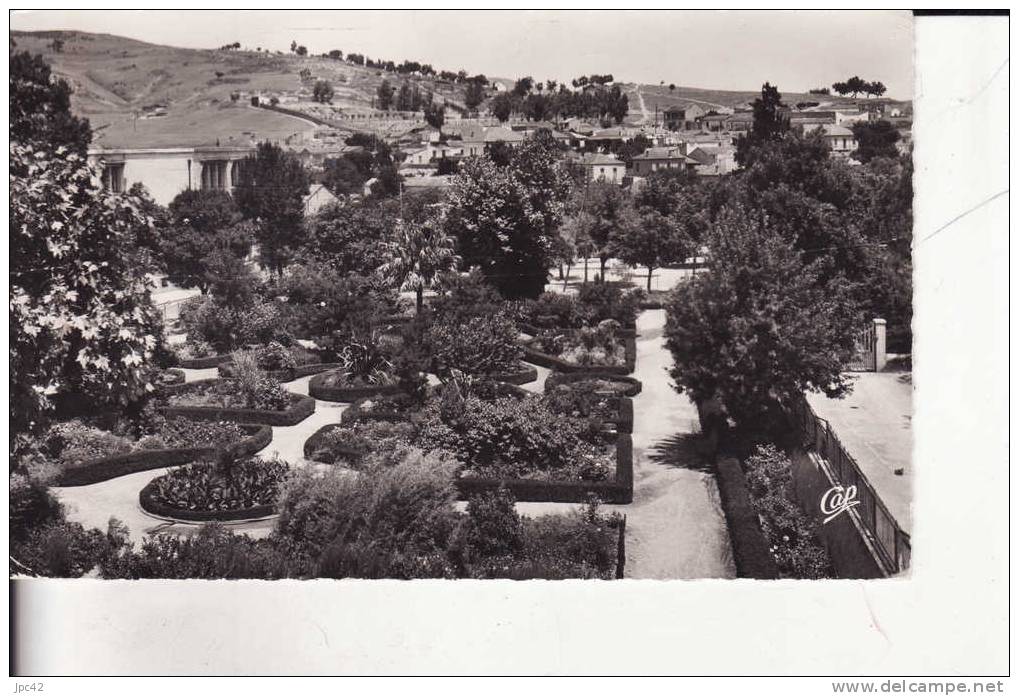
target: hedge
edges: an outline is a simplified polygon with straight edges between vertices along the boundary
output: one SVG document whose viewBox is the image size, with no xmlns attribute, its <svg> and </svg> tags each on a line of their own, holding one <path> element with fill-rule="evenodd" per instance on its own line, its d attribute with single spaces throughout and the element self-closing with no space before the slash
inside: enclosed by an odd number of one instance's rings
<svg viewBox="0 0 1019 696">
<path fill-rule="evenodd" d="M 504 479 L 475 477 L 459 478 L 456 483 L 460 500 L 465 500 L 474 495 L 504 487 L 511 491 L 518 502 L 557 502 L 580 503 L 587 502 L 589 495 L 594 494 L 604 503 L 627 504 L 633 501 L 633 456 L 631 435 L 621 432 L 616 439 L 616 472 L 614 481 L 549 481 L 529 479 Z"/>
<path fill-rule="evenodd" d="M 604 373 L 616 375 L 626 375 L 634 372 L 636 360 L 636 343 L 634 338 L 624 338 L 625 364 L 621 366 L 609 366 L 603 365 L 591 366 L 579 365 L 542 352 L 526 344 L 523 345 L 524 355 L 523 359 L 527 362 L 561 372 L 568 373 Z"/>
<path fill-rule="evenodd" d="M 778 568 L 771 554 L 756 512 L 752 504 L 742 468 L 735 458 L 722 458 L 717 463 L 717 478 L 721 503 L 726 520 L 732 545 L 737 577 L 760 579 L 777 579 L 779 575 Z"/>
<path fill-rule="evenodd" d="M 332 369 L 340 367 L 340 363 L 311 363 L 290 368 L 278 370 L 267 370 L 266 374 L 280 382 L 289 382 L 306 376 L 313 375 Z M 231 361 L 217 365 L 220 378 L 228 378 L 233 377 L 233 365 L 235 364 Z"/>
<path fill-rule="evenodd" d="M 80 467 L 63 472 L 54 485 L 65 487 L 89 485 L 126 475 L 149 470 L 181 465 L 202 459 L 216 453 L 218 449 L 211 446 L 203 447 L 150 450 L 141 450 L 91 461 Z M 272 429 L 267 426 L 242 426 L 248 436 L 224 448 L 238 457 L 250 456 L 268 445 L 272 439 Z"/>
<path fill-rule="evenodd" d="M 538 373 L 536 368 L 523 362 L 519 362 L 516 369 L 507 372 L 497 373 L 486 375 L 487 378 L 500 383 L 504 383 L 514 385 L 521 385 L 533 382 L 538 379 Z"/>
<path fill-rule="evenodd" d="M 144 486 L 139 495 L 139 502 L 142 509 L 149 514 L 161 518 L 189 522 L 233 521 L 252 520 L 264 518 L 276 514 L 275 505 L 268 504 L 237 510 L 204 511 L 181 509 L 165 504 L 155 498 L 155 479 Z"/>
<path fill-rule="evenodd" d="M 309 383 L 309 395 L 315 399 L 333 402 L 353 402 L 366 397 L 388 395 L 393 395 L 401 393 L 400 384 L 371 385 L 360 387 L 353 386 L 349 387 L 329 386 L 324 383 L 329 376 L 328 372 L 322 372 L 313 376 Z"/>
<path fill-rule="evenodd" d="M 628 397 L 634 397 L 642 391 L 642 382 L 633 377 L 605 372 L 595 372 L 577 372 L 571 373 L 553 372 L 546 378 L 544 389 L 546 393 L 560 385 L 592 379 L 599 379 L 612 382 L 630 385 L 620 395 Z"/>
<path fill-rule="evenodd" d="M 516 326 L 524 333 L 535 336 L 544 331 L 553 331 L 559 333 L 569 333 L 579 331 L 581 327 L 565 327 L 555 326 L 541 327 L 525 321 L 518 321 Z M 636 327 L 636 321 L 624 325 L 615 332 L 617 336 L 628 338 L 635 338 L 637 334 Z"/>
<path fill-rule="evenodd" d="M 178 367 L 188 369 L 207 369 L 217 367 L 222 363 L 232 361 L 232 353 L 225 353 L 227 354 L 208 356 L 199 358 L 185 359 L 178 360 Z"/>
<path fill-rule="evenodd" d="M 207 406 L 159 406 L 158 410 L 165 415 L 183 417 L 198 420 L 227 421 L 275 426 L 289 426 L 297 424 L 315 412 L 315 399 L 310 397 L 287 392 L 293 397 L 292 404 L 283 411 L 274 411 L 258 409 L 230 408 Z M 173 385 L 164 391 L 169 394 L 179 393 L 194 386 L 219 381 L 215 379 L 203 379 L 180 385 Z"/>
</svg>

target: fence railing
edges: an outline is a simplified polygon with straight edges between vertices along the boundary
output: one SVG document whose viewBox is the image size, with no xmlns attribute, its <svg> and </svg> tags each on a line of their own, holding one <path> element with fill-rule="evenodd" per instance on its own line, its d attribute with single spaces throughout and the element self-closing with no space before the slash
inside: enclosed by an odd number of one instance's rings
<svg viewBox="0 0 1019 696">
<path fill-rule="evenodd" d="M 892 574 L 901 572 L 910 566 L 911 546 L 910 536 L 899 525 L 858 465 L 839 440 L 828 421 L 816 415 L 806 400 L 802 399 L 792 410 L 805 436 L 805 446 L 814 451 L 828 462 L 839 484 L 844 487 L 855 486 L 860 504 L 856 508 L 859 518 L 871 538 L 884 566 Z"/>
<path fill-rule="evenodd" d="M 617 551 L 617 555 L 615 575 L 616 579 L 623 579 L 625 571 L 625 557 L 626 553 L 625 546 L 626 515 L 623 515 L 618 528 Z"/>
</svg>

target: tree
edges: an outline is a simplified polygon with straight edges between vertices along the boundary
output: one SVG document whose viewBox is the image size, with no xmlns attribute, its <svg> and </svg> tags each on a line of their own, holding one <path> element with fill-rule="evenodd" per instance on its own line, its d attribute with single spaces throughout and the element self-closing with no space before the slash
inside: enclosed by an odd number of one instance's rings
<svg viewBox="0 0 1019 696">
<path fill-rule="evenodd" d="M 766 82 L 762 87 L 761 96 L 753 102 L 753 123 L 749 136 L 742 136 L 738 139 L 736 156 L 737 162 L 744 166 L 749 162 L 750 156 L 749 150 L 760 144 L 781 139 L 789 130 L 789 120 L 781 113 L 784 106 L 778 89 Z"/>
<path fill-rule="evenodd" d="M 858 144 L 858 148 L 853 154 L 853 158 L 865 163 L 876 157 L 897 157 L 899 153 L 897 146 L 900 136 L 893 124 L 885 120 L 880 120 L 872 122 L 858 122 L 853 125 L 853 134 Z"/>
<path fill-rule="evenodd" d="M 375 202 L 365 201 L 331 206 L 324 209 L 308 226 L 307 238 L 298 258 L 307 265 L 315 263 L 330 267 L 342 273 L 361 276 L 367 278 L 373 276 L 387 260 L 386 248 L 390 245 L 394 236 L 397 212 Z"/>
<path fill-rule="evenodd" d="M 636 214 L 631 201 L 625 191 L 617 184 L 601 181 L 592 181 L 587 184 L 582 192 L 578 192 L 582 199 L 578 207 L 591 215 L 593 224 L 588 230 L 588 234 L 595 246 L 595 252 L 600 262 L 600 275 L 604 280 L 607 262 L 615 253 L 613 241 L 618 229 L 636 223 Z"/>
<path fill-rule="evenodd" d="M 513 95 L 519 98 L 523 98 L 530 93 L 534 86 L 534 81 L 532 77 L 528 76 L 527 77 L 523 77 L 517 80 L 512 90 Z"/>
<path fill-rule="evenodd" d="M 669 88 L 670 91 L 675 91 L 677 85 L 670 83 Z"/>
<path fill-rule="evenodd" d="M 256 152 L 243 160 L 240 167 L 240 176 L 235 191 L 235 199 L 242 215 L 256 223 L 256 237 L 259 243 L 261 262 L 274 273 L 281 274 L 291 255 L 301 244 L 303 238 L 304 196 L 308 195 L 310 179 L 299 159 L 277 145 L 266 142 L 258 145 Z"/>
<path fill-rule="evenodd" d="M 328 52 L 328 57 L 334 60 L 338 61 L 343 59 L 343 52 L 337 49 L 333 49 Z"/>
<path fill-rule="evenodd" d="M 474 79 L 468 82 L 465 90 L 464 103 L 467 109 L 473 111 L 483 102 L 485 95 L 484 86 L 480 80 Z"/>
<path fill-rule="evenodd" d="M 584 283 L 588 283 L 589 277 L 588 259 L 597 252 L 597 247 L 592 238 L 590 233 L 597 222 L 589 212 L 577 211 L 565 219 L 560 230 L 560 235 L 565 241 L 562 246 L 572 246 L 575 255 L 579 254 L 584 262 Z"/>
<path fill-rule="evenodd" d="M 441 104 L 436 104 L 430 103 L 425 106 L 424 112 L 424 116 L 427 123 L 441 132 L 442 127 L 444 123 L 445 106 Z"/>
<path fill-rule="evenodd" d="M 387 245 L 388 260 L 379 270 L 384 276 L 394 278 L 402 290 L 415 292 L 417 313 L 423 312 L 423 292 L 432 286 L 441 274 L 456 270 L 459 260 L 455 253 L 455 239 L 446 233 L 441 220 L 432 218 L 422 222 L 400 220 L 397 224 L 393 241 Z"/>
<path fill-rule="evenodd" d="M 378 104 L 378 108 L 385 111 L 389 110 L 392 104 L 394 89 L 390 83 L 387 80 L 383 79 L 377 90 Z"/>
<path fill-rule="evenodd" d="M 612 244 L 619 258 L 631 265 L 641 265 L 647 267 L 647 291 L 651 291 L 653 272 L 667 263 L 685 258 L 692 245 L 681 226 L 673 219 L 652 209 L 647 209 L 641 213 L 636 223 L 618 227 L 613 231 Z"/>
<path fill-rule="evenodd" d="M 878 81 L 868 83 L 867 93 L 878 97 L 882 96 L 886 92 L 887 88 L 882 82 Z"/>
<path fill-rule="evenodd" d="M 228 193 L 221 191 L 188 190 L 181 193 L 169 204 L 169 222 L 162 228 L 158 244 L 158 257 L 160 264 L 170 280 L 181 287 L 198 287 L 203 293 L 208 292 L 216 277 L 215 268 L 221 269 L 230 262 L 219 256 L 230 256 L 243 262 L 251 250 L 254 235 L 251 223 L 241 223 L 239 210 Z"/>
<path fill-rule="evenodd" d="M 317 80 L 313 89 L 313 100 L 320 103 L 330 103 L 334 95 L 334 91 L 331 83 L 325 80 Z"/>
<path fill-rule="evenodd" d="M 124 406 L 152 389 L 146 368 L 161 337 L 161 321 L 151 301 L 148 274 L 154 270 L 143 251 L 137 250 L 136 240 L 151 223 L 139 213 L 142 203 L 129 194 L 111 195 L 103 190 L 96 172 L 88 166 L 82 156 L 59 145 L 52 152 L 12 140 L 10 147 L 10 338 L 9 343 L 10 437 L 43 425 L 53 404 L 77 398 L 79 407 L 105 405 Z"/>
<path fill-rule="evenodd" d="M 777 405 L 794 403 L 808 389 L 837 397 L 850 391 L 851 383 L 842 372 L 844 361 L 852 351 L 858 316 L 846 283 L 831 267 L 830 260 L 822 258 L 806 264 L 790 239 L 760 216 L 738 207 L 723 211 L 713 225 L 709 238 L 710 270 L 679 286 L 667 307 L 666 341 L 675 361 L 671 373 L 678 391 L 689 393 L 698 404 L 716 398 L 738 426 L 751 426 L 765 421 Z"/>
<path fill-rule="evenodd" d="M 494 116 L 501 122 L 506 122 L 510 117 L 514 110 L 514 101 L 512 95 L 504 92 L 497 95 L 491 100 L 491 110 Z"/>
<path fill-rule="evenodd" d="M 322 181 L 329 191 L 338 196 L 361 194 L 365 184 L 371 176 L 371 156 L 367 153 L 345 153 L 337 158 L 329 158 L 324 161 L 323 167 L 324 171 Z"/>
<path fill-rule="evenodd" d="M 535 297 L 542 292 L 551 262 L 552 239 L 561 222 L 570 188 L 568 175 L 558 160 L 558 152 L 544 141 L 529 139 L 517 147 L 508 166 L 499 168 L 488 156 L 466 159 L 450 187 L 445 225 L 446 232 L 456 238 L 458 252 L 466 267 L 478 266 L 487 280 L 507 298 Z"/>
<path fill-rule="evenodd" d="M 25 145 L 32 144 L 34 148 L 52 154 L 60 147 L 84 157 L 91 139 L 91 129 L 87 120 L 73 116 L 70 110 L 71 89 L 64 79 L 53 79 L 50 68 L 40 55 L 32 55 L 27 52 L 15 52 L 10 55 L 9 82 L 9 138 Z"/>
<path fill-rule="evenodd" d="M 296 47 L 296 54 L 303 57 L 307 55 L 307 49 L 305 46 L 301 45 Z"/>
</svg>

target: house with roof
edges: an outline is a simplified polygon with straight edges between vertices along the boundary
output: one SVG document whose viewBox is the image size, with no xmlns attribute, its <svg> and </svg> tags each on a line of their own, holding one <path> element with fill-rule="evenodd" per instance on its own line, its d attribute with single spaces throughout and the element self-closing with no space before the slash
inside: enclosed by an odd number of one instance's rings
<svg viewBox="0 0 1019 696">
<path fill-rule="evenodd" d="M 626 174 L 626 165 L 613 154 L 587 153 L 579 160 L 579 164 L 583 167 L 588 180 L 602 181 L 621 184 Z"/>
<path fill-rule="evenodd" d="M 655 147 L 649 148 L 643 153 L 632 158 L 631 163 L 632 172 L 634 176 L 645 177 L 654 172 L 663 170 L 692 171 L 700 162 L 687 156 L 684 146 L 676 147 Z"/>
<path fill-rule="evenodd" d="M 594 127 L 589 123 L 579 118 L 575 117 L 567 120 L 564 125 L 565 130 L 571 133 L 583 136 L 588 136 L 594 133 Z"/>
<path fill-rule="evenodd" d="M 835 125 L 826 125 L 820 127 L 823 137 L 831 149 L 832 155 L 836 157 L 848 157 L 859 147 L 852 130 L 843 126 Z"/>
<path fill-rule="evenodd" d="M 305 215 L 309 217 L 316 215 L 325 207 L 339 202 L 338 198 L 322 184 L 314 184 L 311 188 L 309 194 L 304 197 L 303 202 Z"/>
<path fill-rule="evenodd" d="M 475 127 L 464 129 L 461 133 L 461 154 L 465 157 L 483 155 L 487 145 L 500 142 L 515 146 L 522 142 L 525 138 L 524 134 L 502 126 L 494 126 L 490 127 Z"/>
<path fill-rule="evenodd" d="M 674 131 L 695 129 L 699 127 L 697 120 L 706 114 L 706 110 L 696 104 L 686 104 L 686 105 L 670 107 L 664 111 L 663 121 L 666 128 Z"/>
<path fill-rule="evenodd" d="M 752 111 L 737 111 L 729 116 L 725 123 L 726 125 L 725 130 L 734 131 L 747 131 L 751 130 L 753 123 L 753 115 Z"/>
</svg>

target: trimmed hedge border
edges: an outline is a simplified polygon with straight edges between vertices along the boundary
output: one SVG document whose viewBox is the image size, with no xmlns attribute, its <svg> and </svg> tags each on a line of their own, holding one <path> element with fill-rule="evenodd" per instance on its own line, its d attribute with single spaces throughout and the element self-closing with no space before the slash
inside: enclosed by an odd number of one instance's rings
<svg viewBox="0 0 1019 696">
<path fill-rule="evenodd" d="M 581 327 L 562 327 L 558 326 L 546 327 L 542 327 L 523 321 L 518 321 L 517 325 L 520 330 L 525 333 L 534 336 L 543 331 L 552 331 L 560 333 L 574 333 L 579 331 Z M 634 338 L 637 336 L 636 321 L 622 326 L 615 334 L 624 338 Z"/>
<path fill-rule="evenodd" d="M 627 375 L 635 371 L 636 355 L 636 343 L 634 338 L 624 338 L 625 364 L 621 366 L 608 366 L 604 365 L 592 366 L 579 365 L 565 361 L 557 357 L 539 351 L 526 344 L 523 345 L 524 355 L 523 359 L 527 362 L 561 372 L 568 373 L 603 373 L 617 375 Z"/>
<path fill-rule="evenodd" d="M 154 450 L 142 450 L 96 460 L 62 474 L 54 485 L 62 487 L 70 487 L 90 485 L 126 475 L 144 471 L 186 464 L 216 453 L 218 448 L 209 446 L 207 447 L 181 448 Z M 264 425 L 253 425 L 244 427 L 250 434 L 245 438 L 223 448 L 238 457 L 253 455 L 272 441 L 272 429 Z"/>
<path fill-rule="evenodd" d="M 352 402 L 372 396 L 394 395 L 401 392 L 400 384 L 376 385 L 371 385 L 363 387 L 349 387 L 327 386 L 323 383 L 330 374 L 327 372 L 321 372 L 312 377 L 309 383 L 309 395 L 315 399 L 332 402 Z"/>
<path fill-rule="evenodd" d="M 633 501 L 633 456 L 631 435 L 621 432 L 617 437 L 616 448 L 616 472 L 614 480 L 590 482 L 584 481 L 548 481 L 528 479 L 500 479 L 473 477 L 457 479 L 456 484 L 460 500 L 465 500 L 474 495 L 504 487 L 511 491 L 518 502 L 555 502 L 584 503 L 594 493 L 603 503 L 628 504 Z"/>
<path fill-rule="evenodd" d="M 299 378 L 320 373 L 340 366 L 340 363 L 310 363 L 292 368 L 277 370 L 271 370 L 265 371 L 269 376 L 283 383 L 293 381 Z M 229 378 L 233 377 L 233 367 L 234 363 L 231 361 L 217 365 L 220 378 Z"/>
<path fill-rule="evenodd" d="M 533 365 L 529 365 L 522 361 L 519 361 L 516 369 L 508 372 L 485 375 L 485 377 L 496 382 L 509 384 L 518 386 L 536 381 L 538 378 L 538 371 Z"/>
<path fill-rule="evenodd" d="M 271 516 L 276 514 L 275 505 L 264 505 L 236 510 L 204 511 L 190 510 L 176 508 L 155 500 L 154 486 L 155 479 L 143 488 L 139 494 L 139 502 L 142 509 L 146 512 L 154 516 L 165 519 L 188 522 L 237 521 L 255 520 Z"/>
<path fill-rule="evenodd" d="M 206 406 L 159 406 L 158 410 L 166 416 L 178 416 L 196 420 L 227 421 L 250 424 L 277 426 L 292 426 L 302 421 L 315 412 L 315 398 L 288 392 L 294 398 L 290 407 L 281 411 L 273 411 L 257 409 L 225 408 Z M 182 385 L 175 385 L 164 392 L 168 394 L 178 393 L 193 386 L 219 381 L 217 378 L 192 381 Z"/>
<path fill-rule="evenodd" d="M 620 396 L 633 397 L 642 392 L 642 382 L 633 377 L 605 372 L 576 372 L 572 373 L 552 372 L 547 378 L 544 387 L 546 393 L 559 385 L 592 379 L 599 379 L 619 383 L 624 383 L 630 385 Z"/>
<path fill-rule="evenodd" d="M 746 484 L 744 473 L 738 460 L 731 458 L 721 458 L 717 463 L 717 479 L 721 502 L 733 550 L 733 554 L 737 577 L 760 579 L 777 579 L 779 575 L 778 568 L 771 554 L 757 515 L 753 507 Z"/>
<path fill-rule="evenodd" d="M 207 369 L 217 367 L 222 363 L 232 361 L 232 352 L 227 354 L 208 356 L 200 358 L 182 359 L 178 361 L 178 367 L 188 369 Z"/>
</svg>

